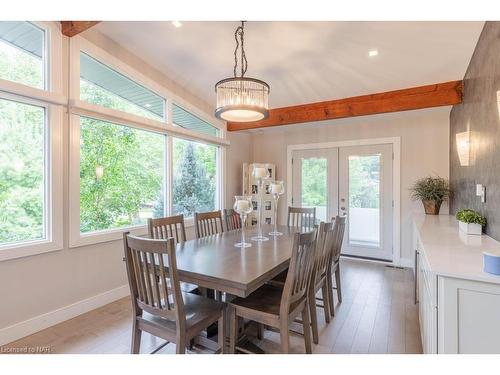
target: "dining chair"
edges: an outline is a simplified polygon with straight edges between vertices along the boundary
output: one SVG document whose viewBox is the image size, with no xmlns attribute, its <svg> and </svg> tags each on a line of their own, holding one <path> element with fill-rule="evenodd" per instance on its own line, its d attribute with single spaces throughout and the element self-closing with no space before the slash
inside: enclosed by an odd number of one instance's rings
<svg viewBox="0 0 500 375">
<path fill-rule="evenodd" d="M 293 207 L 289 206 L 288 209 L 287 226 L 290 227 L 304 228 L 306 230 L 312 230 L 316 222 L 316 207 L 309 208 L 299 207 Z"/>
<path fill-rule="evenodd" d="M 133 307 L 133 319 L 131 353 L 136 354 L 140 352 L 141 335 L 143 331 L 176 344 L 176 353 L 185 353 L 186 345 L 203 330 L 214 322 L 218 322 L 218 338 L 219 352 L 224 353 L 225 331 L 224 316 L 225 304 L 193 294 L 181 292 L 176 261 L 175 242 L 173 238 L 165 239 L 153 239 L 133 236 L 126 232 L 123 237 L 126 266 Z"/>
<path fill-rule="evenodd" d="M 195 230 L 196 238 L 201 238 L 220 233 L 224 232 L 222 220 L 222 215 L 220 210 L 217 211 L 200 213 L 196 212 L 194 214 Z"/>
<path fill-rule="evenodd" d="M 226 230 L 229 231 L 239 229 L 241 228 L 241 219 L 239 214 L 233 209 L 224 209 L 224 217 L 226 226 Z"/>
<path fill-rule="evenodd" d="M 328 281 L 328 269 L 331 263 L 333 254 L 333 246 L 335 239 L 336 229 L 333 222 L 321 222 L 317 232 L 315 257 L 311 280 L 308 293 L 308 299 L 310 311 L 312 336 L 315 344 L 319 344 L 319 337 L 317 317 L 317 307 L 322 307 L 324 310 L 325 323 L 330 323 L 330 307 L 331 305 L 329 301 L 331 293 L 329 289 L 330 284 Z M 323 305 L 316 305 L 316 295 L 321 290 Z"/>
<path fill-rule="evenodd" d="M 159 239 L 167 239 L 171 237 L 174 238 L 176 243 L 181 243 L 186 241 L 186 234 L 184 220 L 183 214 L 174 216 L 157 218 L 148 218 L 148 232 L 150 238 Z"/>
<path fill-rule="evenodd" d="M 339 303 L 343 302 L 342 301 L 341 283 L 340 262 L 340 258 L 344 235 L 346 223 L 346 217 L 335 216 L 337 217 L 333 218 L 336 228 L 336 236 L 333 247 L 332 261 L 330 262 L 328 272 L 328 278 L 329 285 L 328 289 L 330 294 L 329 298 L 330 308 L 331 315 L 334 316 L 335 312 L 334 310 L 333 289 L 336 289 Z M 335 287 L 333 287 L 333 283 L 332 278 L 334 273 L 335 275 Z"/>
<path fill-rule="evenodd" d="M 222 214 L 220 210 L 217 211 L 200 213 L 196 212 L 194 214 L 195 232 L 196 238 L 200 239 L 201 238 L 224 232 L 222 220 Z M 209 289 L 199 288 L 200 292 L 207 297 L 213 294 L 214 298 L 221 301 L 223 297 L 222 292 Z"/>
<path fill-rule="evenodd" d="M 316 230 L 305 233 L 295 233 L 288 275 L 284 287 L 281 287 L 265 284 L 245 298 L 237 297 L 229 303 L 230 337 L 229 353 L 235 353 L 239 318 L 248 319 L 280 330 L 281 349 L 282 353 L 289 353 L 289 325 L 301 313 L 303 327 L 306 353 L 312 352 L 308 297 L 308 290 L 314 263 L 315 250 Z"/>
<path fill-rule="evenodd" d="M 186 234 L 183 214 L 174 216 L 157 218 L 148 218 L 148 229 L 149 237 L 155 239 L 163 239 L 174 238 L 176 244 L 186 242 Z M 199 290 L 197 285 L 181 282 L 181 290 L 185 292 L 195 293 Z"/>
</svg>

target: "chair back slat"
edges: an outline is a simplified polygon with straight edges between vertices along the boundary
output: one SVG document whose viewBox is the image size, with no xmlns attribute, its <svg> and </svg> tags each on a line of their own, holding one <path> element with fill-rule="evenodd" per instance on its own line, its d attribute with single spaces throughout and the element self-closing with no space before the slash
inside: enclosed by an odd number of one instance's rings
<svg viewBox="0 0 500 375">
<path fill-rule="evenodd" d="M 326 222 L 320 222 L 319 228 L 317 232 L 316 245 L 316 253 L 314 265 L 313 278 L 314 282 L 326 274 L 329 265 L 332 260 L 334 245 L 336 238 L 336 228 L 333 222 L 324 223 Z"/>
<path fill-rule="evenodd" d="M 295 233 L 291 258 L 289 268 L 282 295 L 280 309 L 282 313 L 288 313 L 292 304 L 302 299 L 306 298 L 307 292 L 312 274 L 315 256 L 316 228 L 313 231 L 305 233 Z"/>
<path fill-rule="evenodd" d="M 135 315 L 140 315 L 142 310 L 158 316 L 170 319 L 182 324 L 181 319 L 185 319 L 183 302 L 177 270 L 174 238 L 164 239 L 152 239 L 134 236 L 124 233 L 123 239 L 127 271 Z M 165 266 L 164 256 L 168 263 L 168 270 Z"/>
<path fill-rule="evenodd" d="M 241 219 L 239 214 L 233 209 L 224 209 L 224 215 L 226 226 L 227 231 L 235 230 L 241 228 Z"/>
<path fill-rule="evenodd" d="M 335 241 L 333 245 L 332 255 L 332 259 L 333 263 L 337 263 L 338 262 L 340 258 L 343 241 L 345 230 L 346 222 L 346 218 L 345 216 L 341 217 L 340 216 L 336 216 L 336 217 L 332 219 L 335 223 L 336 228 L 337 226 L 336 232 L 336 236 Z"/>
<path fill-rule="evenodd" d="M 288 218 L 287 223 L 288 227 L 293 227 L 300 228 L 305 231 L 309 231 L 313 229 L 316 223 L 316 207 L 309 208 L 301 207 L 292 207 L 288 206 Z"/>
<path fill-rule="evenodd" d="M 220 210 L 217 211 L 200 213 L 194 213 L 195 229 L 196 238 L 201 238 L 224 232 L 223 231 L 222 214 Z"/>
<path fill-rule="evenodd" d="M 158 218 L 152 218 L 148 219 L 148 230 L 150 238 L 159 239 L 167 239 L 171 237 L 175 239 L 176 243 L 181 243 L 186 241 L 186 234 L 184 222 L 184 217 L 182 214 L 174 216 Z"/>
</svg>

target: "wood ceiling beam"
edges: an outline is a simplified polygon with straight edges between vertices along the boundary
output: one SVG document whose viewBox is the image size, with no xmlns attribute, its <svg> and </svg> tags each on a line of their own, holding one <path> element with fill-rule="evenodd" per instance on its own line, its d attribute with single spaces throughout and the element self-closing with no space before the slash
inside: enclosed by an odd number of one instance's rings
<svg viewBox="0 0 500 375">
<path fill-rule="evenodd" d="M 235 122 L 227 122 L 227 131 L 235 131 L 269 127 L 352 117 L 428 108 L 458 104 L 462 102 L 463 82 L 460 80 L 385 92 L 342 99 L 298 105 L 294 106 L 270 109 L 268 119 L 254 122 L 239 123 Z"/>
<path fill-rule="evenodd" d="M 99 23 L 101 21 L 60 21 L 62 26 L 62 34 L 69 37 L 72 37 L 82 32 Z"/>
</svg>

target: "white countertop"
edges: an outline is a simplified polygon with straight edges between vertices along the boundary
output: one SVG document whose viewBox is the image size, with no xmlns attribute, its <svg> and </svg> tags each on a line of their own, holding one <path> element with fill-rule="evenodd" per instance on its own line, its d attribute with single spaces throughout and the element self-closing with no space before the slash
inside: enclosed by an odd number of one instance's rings
<svg viewBox="0 0 500 375">
<path fill-rule="evenodd" d="M 483 251 L 494 254 L 500 255 L 500 243 L 487 235 L 467 235 L 459 231 L 458 226 L 458 222 L 452 215 L 434 215 L 414 214 L 413 218 L 420 240 L 431 270 L 435 274 L 439 275 L 500 284 L 500 276 L 493 275 L 483 271 Z"/>
</svg>

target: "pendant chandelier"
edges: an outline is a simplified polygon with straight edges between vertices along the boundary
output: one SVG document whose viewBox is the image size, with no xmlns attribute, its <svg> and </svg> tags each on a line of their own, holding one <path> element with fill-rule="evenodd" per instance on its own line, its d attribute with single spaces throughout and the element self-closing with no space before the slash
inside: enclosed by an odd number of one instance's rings
<svg viewBox="0 0 500 375">
<path fill-rule="evenodd" d="M 244 48 L 244 29 L 245 21 L 242 21 L 240 26 L 236 30 L 234 35 L 236 43 L 236 47 L 234 53 L 234 62 L 233 77 L 224 79 L 216 83 L 215 88 L 217 99 L 217 104 L 215 114 L 216 117 L 223 120 L 233 122 L 247 122 L 256 121 L 268 118 L 269 113 L 268 108 L 268 100 L 270 89 L 268 84 L 261 80 L 244 76 L 247 70 L 248 65 Z M 237 72 L 238 64 L 240 65 L 241 75 L 237 77 Z M 238 51 L 240 51 L 240 57 L 238 62 Z"/>
</svg>

